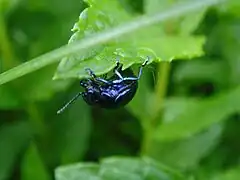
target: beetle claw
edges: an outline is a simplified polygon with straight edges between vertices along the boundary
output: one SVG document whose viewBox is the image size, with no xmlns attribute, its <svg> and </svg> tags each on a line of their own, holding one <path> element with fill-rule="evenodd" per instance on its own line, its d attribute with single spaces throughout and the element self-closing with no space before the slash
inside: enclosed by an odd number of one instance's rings
<svg viewBox="0 0 240 180">
<path fill-rule="evenodd" d="M 85 70 L 92 78 L 96 78 L 96 76 L 93 71 L 89 68 L 85 68 Z"/>
</svg>

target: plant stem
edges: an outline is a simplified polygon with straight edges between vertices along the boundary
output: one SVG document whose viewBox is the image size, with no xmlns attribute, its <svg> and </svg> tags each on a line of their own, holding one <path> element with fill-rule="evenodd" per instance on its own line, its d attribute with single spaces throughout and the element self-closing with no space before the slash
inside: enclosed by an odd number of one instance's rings
<svg viewBox="0 0 240 180">
<path fill-rule="evenodd" d="M 160 63 L 158 68 L 159 70 L 158 80 L 156 85 L 155 92 L 155 100 L 157 100 L 155 103 L 155 111 L 152 118 L 152 122 L 153 126 L 155 126 L 159 124 L 158 119 L 159 121 L 159 111 L 161 111 L 165 96 L 166 96 L 168 84 L 169 82 L 169 77 L 171 66 L 170 62 L 163 62 L 161 63 Z"/>
<path fill-rule="evenodd" d="M 154 95 L 154 101 L 152 111 L 152 115 L 144 129 L 144 135 L 141 150 L 141 154 L 144 155 L 150 154 L 151 147 L 152 141 L 153 132 L 155 132 L 155 129 L 160 123 L 159 119 L 161 119 L 162 113 L 161 115 L 162 106 L 164 102 L 164 99 L 166 95 L 169 79 L 170 70 L 171 68 L 171 64 L 168 62 L 161 62 L 160 64 L 159 62 L 158 68 L 159 74 L 158 72 L 157 82 Z"/>
</svg>

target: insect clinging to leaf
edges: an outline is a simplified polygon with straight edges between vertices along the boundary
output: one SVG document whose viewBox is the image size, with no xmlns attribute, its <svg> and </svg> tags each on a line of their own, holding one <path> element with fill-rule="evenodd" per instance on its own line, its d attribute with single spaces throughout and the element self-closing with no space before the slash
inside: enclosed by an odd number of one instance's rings
<svg viewBox="0 0 240 180">
<path fill-rule="evenodd" d="M 61 109 L 57 111 L 57 115 L 64 111 L 67 107 L 75 101 L 81 96 L 86 103 L 92 106 L 97 106 L 102 108 L 111 109 L 122 107 L 129 103 L 135 95 L 137 91 L 138 85 L 138 81 L 142 74 L 142 69 L 146 66 L 149 61 L 149 57 L 148 57 L 141 66 L 137 76 L 135 76 L 131 68 L 125 69 L 127 70 L 122 70 L 123 64 L 120 63 L 118 59 L 117 59 L 115 67 L 113 71 L 114 75 L 107 79 L 97 77 L 94 73 L 90 68 L 86 68 L 86 70 L 90 76 L 90 78 L 86 79 L 80 81 L 80 85 L 86 90 L 84 92 L 80 92 L 75 96 L 65 105 Z"/>
</svg>

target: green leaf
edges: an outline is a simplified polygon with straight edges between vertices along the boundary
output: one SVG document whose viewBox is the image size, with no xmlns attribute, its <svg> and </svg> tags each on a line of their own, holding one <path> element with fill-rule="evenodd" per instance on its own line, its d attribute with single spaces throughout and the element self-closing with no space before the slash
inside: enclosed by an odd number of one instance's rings
<svg viewBox="0 0 240 180">
<path fill-rule="evenodd" d="M 174 81 L 174 82 L 178 84 L 186 82 L 195 82 L 197 78 L 197 80 L 202 80 L 206 81 L 211 82 L 217 85 L 226 85 L 228 82 L 229 77 L 225 74 L 227 73 L 221 73 L 224 71 L 228 71 L 226 68 L 226 62 L 218 61 L 212 61 L 209 59 L 200 58 L 193 61 L 191 61 L 187 63 L 179 65 L 177 69 L 175 70 L 173 75 Z"/>
<path fill-rule="evenodd" d="M 39 180 L 50 180 L 51 178 L 50 174 L 47 171 L 46 167 L 43 162 L 36 146 L 34 143 L 31 143 L 26 152 L 21 165 L 21 178 L 25 180 L 30 180 L 34 179 Z"/>
<path fill-rule="evenodd" d="M 181 138 L 180 140 L 176 139 L 171 140 L 171 142 L 168 138 L 166 142 L 165 139 L 158 140 L 160 139 L 154 135 L 148 154 L 149 155 L 159 160 L 159 161 L 179 169 L 193 169 L 197 167 L 201 159 L 207 156 L 218 143 L 221 136 L 222 130 L 222 125 L 214 125 L 202 133 L 200 133 L 195 135 L 188 138 Z M 173 123 L 181 114 L 189 110 L 189 108 L 198 105 L 198 99 L 176 98 L 167 99 L 164 107 L 163 124 Z M 204 144 L 204 147 L 201 145 Z"/>
<path fill-rule="evenodd" d="M 105 179 L 105 177 L 107 177 L 106 179 L 116 179 L 121 176 L 121 179 L 140 179 L 138 180 L 145 179 L 158 179 L 165 180 L 172 179 L 171 175 L 157 168 L 160 168 L 154 164 L 152 160 L 150 159 L 144 159 L 121 157 L 122 158 L 115 157 L 111 157 L 113 158 L 104 159 L 101 161 L 101 165 L 99 174 Z"/>
<path fill-rule="evenodd" d="M 182 112 L 170 122 L 164 123 L 157 128 L 155 134 L 155 138 L 165 141 L 171 140 L 175 140 L 193 136 L 195 134 L 205 129 L 214 124 L 225 120 L 228 116 L 232 114 L 240 111 L 240 86 L 234 89 L 224 93 L 220 94 L 209 99 L 199 101 L 193 105 L 189 105 L 186 110 Z"/>
<path fill-rule="evenodd" d="M 23 85 L 19 88 L 25 88 L 21 91 L 23 92 L 23 96 L 27 99 L 31 99 L 33 101 L 44 101 L 48 100 L 57 92 L 65 90 L 72 84 L 72 81 L 64 81 L 62 80 L 54 81 L 50 78 L 54 72 L 56 66 L 49 66 L 33 73 L 33 74 L 23 77 L 20 82 Z"/>
<path fill-rule="evenodd" d="M 191 34 L 197 29 L 198 25 L 204 16 L 207 9 L 208 8 L 204 7 L 202 9 L 196 12 L 189 13 L 189 14 L 183 17 L 176 17 L 165 23 L 148 29 L 142 32 L 137 39 L 137 44 L 143 46 L 150 48 L 157 54 L 160 59 L 166 61 L 170 61 L 174 59 L 189 59 L 200 56 L 204 54 L 202 48 L 205 42 L 205 36 L 195 36 Z M 147 0 L 146 3 L 145 9 L 148 14 L 154 13 L 165 9 L 169 7 L 183 1 L 165 1 Z"/>
<path fill-rule="evenodd" d="M 73 77 L 84 78 L 89 77 L 85 70 L 86 66 L 87 67 L 91 68 L 97 75 L 104 74 L 110 71 L 115 66 L 117 57 L 120 57 L 120 61 L 124 64 L 123 68 L 125 69 L 135 63 L 139 63 L 141 57 L 144 59 L 146 59 L 148 55 L 152 57 L 151 61 L 156 59 L 156 55 L 151 50 L 142 48 L 137 48 L 131 45 L 131 43 L 128 44 L 119 39 L 116 39 L 111 42 L 101 45 L 95 47 L 91 49 L 87 49 L 74 55 L 69 56 L 64 58 L 60 63 L 56 73 L 54 76 L 54 79 L 65 78 L 75 78 Z M 78 40 L 81 40 L 82 38 L 90 36 L 95 33 L 100 32 L 109 28 L 114 25 L 119 24 L 125 20 L 129 19 L 130 17 L 123 8 L 121 8 L 120 4 L 115 0 L 112 1 L 108 0 L 101 1 L 101 2 L 94 0 L 85 0 L 90 5 L 79 15 L 79 21 L 73 26 L 75 27 L 71 30 L 75 33 L 70 37 L 69 43 L 73 43 Z M 110 6 L 112 8 L 105 8 Z"/>
<path fill-rule="evenodd" d="M 169 33 L 176 32 L 180 34 L 178 35 L 189 35 L 194 32 L 203 18 L 207 10 L 206 6 L 205 8 L 204 6 L 201 10 L 190 13 L 187 15 L 183 17 L 177 17 L 172 19 L 168 22 L 165 23 L 165 27 L 162 27 L 167 31 L 172 31 Z M 149 14 L 165 10 L 167 8 L 168 8 L 173 5 L 184 2 L 185 1 L 186 2 L 189 0 L 179 0 L 169 1 L 149 0 L 145 0 L 145 11 Z"/>
<path fill-rule="evenodd" d="M 177 140 L 169 142 L 159 141 L 158 139 L 154 139 L 156 140 L 151 146 L 151 152 L 148 154 L 154 157 L 160 161 L 173 167 L 180 169 L 194 169 L 198 167 L 200 160 L 208 155 L 219 142 L 219 138 L 221 137 L 222 129 L 223 128 L 219 125 L 215 125 L 217 126 L 213 126 L 206 131 L 190 138 L 185 139 L 181 140 Z"/>
<path fill-rule="evenodd" d="M 0 89 L 0 100 L 1 98 L 0 105 L 0 109 L 11 109 L 18 108 L 20 105 L 21 104 L 17 93 L 13 91 L 13 89 L 11 87 L 7 86 L 1 86 Z"/>
<path fill-rule="evenodd" d="M 61 160 L 63 164 L 76 162 L 77 161 L 81 158 L 83 157 L 87 150 L 91 131 L 91 124 L 90 109 L 83 100 L 78 101 L 75 105 L 69 109 L 67 121 L 66 125 L 64 127 L 64 135 L 61 141 L 63 146 L 61 151 Z"/>
<path fill-rule="evenodd" d="M 214 38 L 216 38 L 215 41 L 216 41 L 224 36 L 224 38 L 222 39 L 224 43 L 222 45 L 221 49 L 216 49 L 222 53 L 224 59 L 226 59 L 228 64 L 230 73 L 229 74 L 229 80 L 232 86 L 235 86 L 240 84 L 240 78 L 239 80 L 240 73 L 239 68 L 240 70 L 239 49 L 237 48 L 240 44 L 239 33 L 240 27 L 238 26 L 240 22 L 239 17 L 238 20 L 233 19 L 229 21 L 228 22 L 228 23 L 221 26 L 218 26 L 219 30 L 219 34 L 217 30 L 216 32 L 217 36 Z"/>
<path fill-rule="evenodd" d="M 110 12 L 115 10 L 119 13 L 120 12 L 116 10 L 118 6 L 117 1 L 113 1 L 105 0 L 100 2 L 95 0 L 85 0 L 89 7 L 82 11 L 79 17 L 79 21 L 74 24 L 72 31 L 74 32 L 69 41 L 69 44 L 82 39 L 85 37 L 88 37 L 95 33 L 105 30 L 111 27 L 115 23 L 116 19 L 116 13 L 114 13 L 114 16 L 108 16 Z M 101 61 L 103 59 L 104 60 L 110 59 L 113 55 L 114 48 L 110 48 L 110 46 L 104 45 L 99 45 L 90 49 L 86 49 L 73 55 L 68 56 L 62 59 L 57 70 L 56 74 L 54 75 L 54 79 L 63 78 L 87 76 L 86 72 L 83 71 L 86 67 L 86 59 L 87 61 L 87 65 L 92 67 L 94 63 L 99 64 L 99 60 L 102 64 L 106 64 Z M 105 66 L 111 67 L 108 61 Z M 110 6 L 112 8 L 105 8 Z M 84 72 L 77 72 L 81 70 Z M 82 64 L 78 63 L 82 61 Z M 106 67 L 104 68 L 106 72 Z M 94 56 L 98 55 L 98 57 Z M 99 55 L 97 54 L 102 53 Z M 104 57 L 101 56 L 106 56 Z"/>
<path fill-rule="evenodd" d="M 155 52 L 160 59 L 166 61 L 170 61 L 176 59 L 189 59 L 200 56 L 204 54 L 203 49 L 202 49 L 205 42 L 205 36 L 195 36 L 191 34 L 198 26 L 201 20 L 204 16 L 207 8 L 203 8 L 197 12 L 189 13 L 188 15 L 181 17 L 176 17 L 165 23 L 157 26 L 148 28 L 148 29 L 141 32 L 138 36 L 137 41 L 136 39 L 138 45 L 150 48 Z M 146 0 L 146 12 L 152 14 L 150 13 L 157 12 L 163 10 L 171 5 L 179 3 L 181 1 L 166 1 Z"/>
<path fill-rule="evenodd" d="M 8 179 L 10 176 L 14 166 L 15 162 L 17 159 L 20 153 L 30 140 L 32 134 L 31 133 L 29 124 L 25 122 L 21 121 L 22 122 L 17 122 L 7 125 L 1 127 L 0 130 L 0 179 Z"/>
<path fill-rule="evenodd" d="M 140 46 L 151 48 L 157 55 L 160 59 L 161 60 L 167 61 L 171 61 L 177 59 L 191 59 L 191 58 L 200 56 L 204 54 L 204 52 L 202 48 L 205 42 L 205 38 L 202 36 L 177 35 L 156 35 L 156 29 L 152 31 L 151 32 L 151 28 L 148 33 L 152 34 L 151 35 L 150 37 L 145 35 L 140 37 L 136 40 L 136 44 Z"/>
<path fill-rule="evenodd" d="M 173 97 L 165 100 L 163 117 L 163 124 L 168 123 L 170 123 L 174 121 L 183 113 L 187 111 L 189 107 L 192 107 L 197 105 L 198 103 L 198 99 L 193 98 L 181 97 Z"/>
<path fill-rule="evenodd" d="M 52 1 L 47 0 L 43 0 L 39 1 L 29 0 L 28 3 L 25 4 L 25 8 L 26 7 L 31 10 L 37 12 L 35 11 L 43 10 L 46 12 L 50 12 L 56 16 L 60 17 L 63 21 L 61 21 L 61 23 L 67 23 L 63 20 L 67 19 L 71 21 L 72 21 L 71 17 L 72 18 L 77 14 L 79 14 L 79 6 L 81 9 L 85 5 L 83 1 L 84 0 L 72 0 L 70 4 L 66 1 L 61 1 L 61 3 L 58 2 L 60 1 L 50 0 Z"/>
<path fill-rule="evenodd" d="M 91 129 L 91 114 L 89 106 L 81 99 L 79 99 L 61 114 L 56 118 L 56 110 L 57 112 L 56 106 L 52 108 L 51 107 L 47 116 L 49 119 L 53 119 L 48 125 L 49 132 L 47 138 L 49 140 L 45 146 L 43 153 L 49 164 L 53 164 L 57 163 L 66 164 L 77 162 L 83 158 L 88 148 L 89 144 Z M 66 97 L 64 97 L 64 101 L 57 103 L 59 104 L 57 107 L 60 108 L 74 96 L 78 91 L 79 85 L 77 85 L 74 92 L 68 92 Z"/>
<path fill-rule="evenodd" d="M 206 0 L 202 1 L 193 1 L 170 8 L 165 10 L 165 12 L 161 12 L 154 15 L 143 18 L 136 19 L 129 23 L 125 23 L 124 25 L 119 26 L 116 28 L 112 28 L 111 31 L 105 31 L 92 36 L 70 44 L 67 46 L 62 47 L 51 52 L 38 57 L 26 62 L 21 65 L 11 69 L 1 74 L 0 75 L 0 85 L 39 69 L 46 66 L 54 63 L 60 61 L 61 58 L 69 56 L 70 54 L 74 54 L 79 51 L 83 52 L 87 49 L 92 48 L 101 44 L 108 42 L 113 39 L 130 33 L 154 24 L 161 21 L 165 21 L 169 19 L 177 16 L 181 16 L 190 12 L 198 10 L 204 7 L 208 7 L 218 3 L 218 1 L 214 0 Z"/>
<path fill-rule="evenodd" d="M 197 17 L 191 16 L 190 20 L 186 18 L 179 23 L 179 28 L 183 33 L 172 34 L 168 36 L 166 32 L 164 35 L 159 34 L 159 30 L 153 28 L 149 28 L 143 32 L 132 36 L 127 36 L 121 39 L 117 39 L 109 43 L 94 47 L 94 48 L 85 50 L 73 56 L 69 56 L 63 59 L 60 64 L 54 77 L 55 79 L 62 78 L 84 78 L 88 77 L 86 72 L 83 70 L 87 67 L 91 68 L 98 75 L 104 74 L 110 71 L 113 67 L 119 53 L 117 52 L 120 47 L 123 50 L 120 56 L 125 68 L 139 61 L 139 57 L 135 54 L 143 55 L 139 49 L 144 47 L 149 56 L 153 54 L 153 61 L 162 60 L 170 61 L 174 59 L 186 58 L 190 58 L 202 55 L 203 53 L 202 47 L 205 41 L 205 37 L 194 37 L 189 35 L 197 25 L 204 13 L 206 8 L 202 8 L 204 9 L 199 13 Z M 75 41 L 108 28 L 111 25 L 120 23 L 120 17 L 124 19 L 130 16 L 121 9 L 117 8 L 117 4 L 116 0 L 112 1 L 106 0 L 100 4 L 93 0 L 94 1 L 87 1 L 90 5 L 90 7 L 85 9 L 81 14 L 78 21 L 74 26 L 73 31 L 76 31 L 70 39 L 69 43 L 73 43 Z M 105 8 L 104 3 L 109 4 L 115 2 L 111 9 Z M 190 23 L 193 19 L 195 23 Z M 119 13 L 119 17 L 115 15 Z M 135 53 L 127 53 L 130 51 Z M 125 64 L 127 61 L 129 65 Z"/>
<path fill-rule="evenodd" d="M 131 48 L 130 48 L 126 50 L 114 47 L 105 47 L 104 50 L 93 58 L 87 59 L 81 62 L 70 67 L 64 68 L 67 70 L 62 71 L 59 73 L 55 74 L 55 78 L 71 78 L 76 77 L 81 78 L 85 78 L 89 77 L 89 74 L 84 70 L 88 67 L 92 69 L 95 73 L 97 75 L 99 75 L 104 74 L 108 72 L 116 66 L 116 61 L 117 57 L 120 57 L 120 61 L 124 64 L 123 69 L 125 69 L 131 66 L 132 64 L 137 63 L 142 63 L 146 60 L 147 56 L 151 57 L 149 62 L 152 62 L 155 58 L 156 60 L 156 55 L 151 51 L 147 49 L 143 49 L 139 48 L 138 50 Z M 71 62 L 67 61 L 68 64 L 71 64 Z"/>
<path fill-rule="evenodd" d="M 218 174 L 212 177 L 210 180 L 235 180 L 239 179 L 240 175 L 240 166 L 237 166 L 231 169 L 229 169 L 223 172 L 221 172 Z"/>
<path fill-rule="evenodd" d="M 79 179 L 83 178 L 87 180 L 115 180 L 122 180 L 126 179 L 133 180 L 131 179 L 141 180 L 146 179 L 157 180 L 161 180 L 182 179 L 182 176 L 180 176 L 174 172 L 171 171 L 167 168 L 157 163 L 151 159 L 147 158 L 143 158 L 141 159 L 137 158 L 121 157 L 109 157 L 111 158 L 106 158 L 101 161 L 99 165 L 90 163 L 80 163 L 78 164 L 65 166 L 57 168 L 55 172 L 55 176 L 57 180 L 67 180 L 65 179 L 72 180 Z"/>
<path fill-rule="evenodd" d="M 55 170 L 55 176 L 56 180 L 78 180 L 82 179 L 87 180 L 102 180 L 99 176 L 98 178 L 99 165 L 94 163 L 77 163 L 79 164 L 75 164 L 59 167 Z"/>
<path fill-rule="evenodd" d="M 217 7 L 220 12 L 234 15 L 235 17 L 239 17 L 240 15 L 239 9 L 240 7 L 240 2 L 237 0 L 229 0 L 225 3 L 223 3 L 218 6 Z"/>
<path fill-rule="evenodd" d="M 5 15 L 7 13 L 8 13 L 14 9 L 22 0 L 10 0 L 12 1 L 4 0 L 0 0 L 0 16 Z"/>
<path fill-rule="evenodd" d="M 152 75 L 154 75 L 151 68 L 145 68 L 139 81 L 138 89 L 135 96 L 130 103 L 126 106 L 129 111 L 136 117 L 140 120 L 148 119 L 149 115 L 148 106 L 150 106 L 149 101 L 151 104 L 151 98 L 153 95 L 148 83 L 149 83 L 149 75 L 152 79 Z M 140 105 L 142 106 L 139 106 Z"/>
</svg>

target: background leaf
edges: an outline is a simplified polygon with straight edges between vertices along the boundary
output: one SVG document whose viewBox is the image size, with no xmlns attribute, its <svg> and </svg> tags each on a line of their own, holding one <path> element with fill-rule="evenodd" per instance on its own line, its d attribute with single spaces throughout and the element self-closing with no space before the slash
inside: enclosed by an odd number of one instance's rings
<svg viewBox="0 0 240 180">
<path fill-rule="evenodd" d="M 20 121 L 22 122 L 13 123 L 1 127 L 0 130 L 0 179 L 5 179 L 9 178 L 11 172 L 12 172 L 14 165 L 20 154 L 29 141 L 31 137 L 31 133 L 28 122 Z"/>
<path fill-rule="evenodd" d="M 1 88 L 0 86 L 0 99 L 1 97 L 0 105 L 1 109 L 13 109 L 19 107 L 20 103 L 21 104 L 19 100 L 16 96 L 17 96 L 15 92 L 10 88 L 6 86 L 2 86 Z"/>
<path fill-rule="evenodd" d="M 214 180 L 214 179 L 225 180 L 233 180 L 238 178 L 239 176 L 239 167 L 237 167 L 232 169 L 231 169 L 221 173 L 212 178 Z"/>
<path fill-rule="evenodd" d="M 80 100 L 76 105 L 69 110 L 68 115 L 68 121 L 65 127 L 64 132 L 64 141 L 62 151 L 62 163 L 68 163 L 75 162 L 77 158 L 78 159 L 82 158 L 86 152 L 86 151 L 88 147 L 88 143 L 91 130 L 91 126 L 90 111 L 89 107 L 86 106 L 83 101 Z M 78 117 L 81 116 L 81 118 Z"/>
<path fill-rule="evenodd" d="M 46 168 L 43 162 L 35 144 L 33 143 L 31 143 L 27 150 L 22 163 L 21 170 L 21 178 L 24 179 L 28 180 L 33 179 L 50 180 L 50 174 L 48 173 Z"/>
<path fill-rule="evenodd" d="M 0 0 L 0 84 L 10 82 L 0 87 L 0 179 L 54 179 L 53 175 L 56 171 L 56 178 L 75 179 L 178 179 L 191 180 L 238 179 L 240 153 L 239 142 L 240 132 L 239 98 L 240 70 L 239 39 L 240 25 L 238 0 L 225 1 L 209 0 L 196 1 L 118 0 L 87 0 L 83 1 L 45 0 L 12 1 Z M 150 55 L 151 61 L 144 69 L 136 96 L 127 106 L 111 111 L 90 107 L 80 98 L 60 115 L 55 113 L 78 92 L 83 90 L 75 78 L 88 78 L 85 68 L 90 67 L 99 75 L 107 73 L 114 67 L 117 55 L 124 65 L 124 69 L 131 67 L 134 73 L 138 72 L 140 64 Z M 69 42 L 66 47 L 57 48 Z M 55 81 L 51 80 L 55 72 Z"/>
<path fill-rule="evenodd" d="M 187 110 L 183 112 L 175 119 L 170 122 L 164 124 L 159 127 L 156 132 L 156 138 L 163 140 L 174 140 L 192 136 L 194 134 L 203 130 L 207 127 L 215 123 L 222 121 L 226 119 L 226 117 L 239 111 L 238 106 L 239 108 L 238 102 L 240 102 L 239 95 L 240 91 L 239 86 L 231 91 L 225 94 L 219 95 L 208 100 L 204 100 L 193 106 L 190 106 Z M 224 104 L 224 106 L 221 105 Z"/>
<path fill-rule="evenodd" d="M 198 165 L 201 159 L 207 156 L 209 152 L 211 152 L 216 146 L 219 142 L 219 139 L 222 131 L 222 127 L 217 125 L 213 126 L 204 132 L 198 134 L 190 138 L 187 138 L 183 140 L 177 140 L 169 142 L 160 141 L 157 139 L 153 139 L 155 140 L 153 146 L 151 154 L 156 158 L 158 158 L 160 161 L 165 163 L 173 167 L 175 167 L 179 169 L 192 169 L 197 168 Z"/>
<path fill-rule="evenodd" d="M 86 179 L 94 180 L 98 180 L 102 179 L 98 177 L 97 174 L 99 167 L 97 164 L 89 163 L 85 163 L 87 164 L 76 164 L 65 167 L 60 167 L 57 169 L 56 170 L 55 176 L 57 180 L 77 179 L 83 178 Z"/>
<path fill-rule="evenodd" d="M 180 177 L 172 172 L 168 172 L 159 165 L 152 160 L 147 158 L 142 159 L 123 157 L 113 157 L 111 158 L 103 159 L 99 166 L 96 164 L 80 164 L 72 165 L 64 167 L 59 167 L 56 171 L 55 175 L 57 180 L 74 179 L 80 178 L 93 179 L 126 179 L 124 178 L 133 179 L 151 179 L 155 180 L 160 179 L 181 179 L 181 175 Z"/>
</svg>

